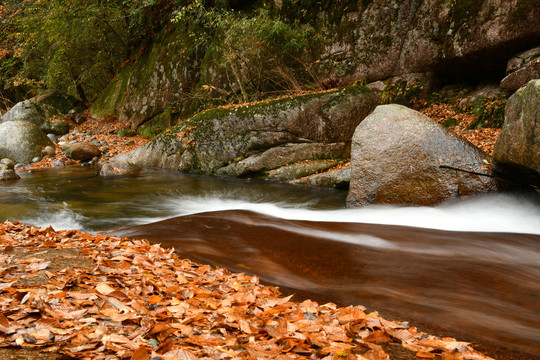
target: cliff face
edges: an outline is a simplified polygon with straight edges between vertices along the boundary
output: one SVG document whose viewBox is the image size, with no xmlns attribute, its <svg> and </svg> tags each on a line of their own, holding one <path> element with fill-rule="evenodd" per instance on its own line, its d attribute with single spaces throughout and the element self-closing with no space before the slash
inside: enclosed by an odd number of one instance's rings
<svg viewBox="0 0 540 360">
<path fill-rule="evenodd" d="M 518 51 L 535 46 L 540 38 L 540 9 L 534 6 L 534 1 L 524 0 L 397 0 L 389 1 L 376 0 L 362 2 L 370 4 L 358 7 L 357 12 L 351 12 L 336 27 L 334 45 L 328 49 L 329 53 L 341 50 L 353 65 L 352 76 L 356 78 L 365 78 L 372 81 L 409 73 L 430 72 L 463 78 L 468 76 L 497 75 L 504 76 L 504 69 L 510 56 Z"/>
<path fill-rule="evenodd" d="M 517 52 L 536 46 L 540 38 L 540 9 L 534 6 L 536 0 L 374 0 L 352 1 L 309 1 L 276 0 L 253 2 L 251 10 L 262 7 L 285 23 L 298 23 L 313 27 L 326 45 L 317 53 L 318 59 L 311 59 L 319 64 L 317 77 L 321 83 L 327 78 L 337 85 L 346 85 L 357 79 L 373 81 L 411 73 L 430 73 L 438 77 L 462 80 L 472 77 L 503 77 L 506 63 Z M 196 112 L 203 85 L 223 83 L 224 71 L 212 58 L 214 49 L 209 41 L 204 46 L 188 35 L 193 29 L 193 24 L 177 23 L 164 30 L 151 47 L 132 63 L 125 66 L 92 107 L 95 115 L 116 114 L 121 121 L 128 122 L 136 127 L 165 111 L 172 111 L 181 116 Z M 229 79 L 228 91 L 234 91 L 236 80 L 251 70 L 247 67 Z"/>
</svg>

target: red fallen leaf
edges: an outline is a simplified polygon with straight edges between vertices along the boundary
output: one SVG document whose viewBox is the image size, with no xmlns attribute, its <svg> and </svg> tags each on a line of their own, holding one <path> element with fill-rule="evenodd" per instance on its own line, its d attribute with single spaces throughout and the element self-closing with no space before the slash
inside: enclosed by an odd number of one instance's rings
<svg viewBox="0 0 540 360">
<path fill-rule="evenodd" d="M 131 360 L 149 360 L 151 357 L 151 352 L 145 347 L 141 346 L 137 349 L 136 349 L 131 357 Z"/>
<path fill-rule="evenodd" d="M 163 354 L 171 350 L 174 344 L 173 340 L 171 339 L 167 339 L 167 340 L 163 342 L 159 345 L 155 351 L 156 353 Z"/>
<path fill-rule="evenodd" d="M 415 338 L 414 337 L 407 329 L 388 329 L 387 331 L 390 336 L 399 340 L 403 342 L 406 342 Z"/>
<path fill-rule="evenodd" d="M 391 341 L 390 337 L 386 332 L 381 330 L 378 330 L 373 332 L 363 340 L 373 342 L 380 343 L 385 343 Z"/>
<path fill-rule="evenodd" d="M 451 351 L 453 352 L 444 352 L 444 353 L 440 355 L 442 360 L 463 360 L 464 358 L 464 357 L 460 352 L 456 351 Z"/>
<path fill-rule="evenodd" d="M 147 302 L 150 304 L 155 305 L 161 302 L 163 298 L 164 297 L 162 297 L 158 295 L 152 295 L 148 298 Z"/>
<path fill-rule="evenodd" d="M 116 291 L 115 289 L 104 283 L 99 283 L 95 288 L 99 293 L 104 295 L 108 295 L 113 292 Z"/>
<path fill-rule="evenodd" d="M 153 335 L 171 329 L 171 328 L 168 324 L 164 323 L 157 323 L 157 324 L 153 326 L 149 333 L 149 335 Z"/>
<path fill-rule="evenodd" d="M 166 357 L 168 360 L 170 356 L 170 358 L 176 360 L 198 360 L 198 357 L 197 357 L 191 352 L 187 350 L 183 349 L 176 349 L 163 354 L 164 358 Z M 230 351 L 226 351 L 225 349 L 221 349 L 217 349 L 230 355 L 236 355 L 235 353 Z"/>
<path fill-rule="evenodd" d="M 119 300 L 122 300 L 126 301 L 130 300 L 130 297 L 124 293 L 118 290 L 116 290 L 108 294 L 108 296 L 113 297 Z"/>
<path fill-rule="evenodd" d="M 0 314 L 0 331 L 6 333 L 8 332 L 10 324 L 9 325 L 9 321 L 4 315 Z"/>
<path fill-rule="evenodd" d="M 11 236 L 6 235 L 0 235 L 0 243 L 7 243 L 11 244 L 17 242 L 10 237 Z"/>
</svg>

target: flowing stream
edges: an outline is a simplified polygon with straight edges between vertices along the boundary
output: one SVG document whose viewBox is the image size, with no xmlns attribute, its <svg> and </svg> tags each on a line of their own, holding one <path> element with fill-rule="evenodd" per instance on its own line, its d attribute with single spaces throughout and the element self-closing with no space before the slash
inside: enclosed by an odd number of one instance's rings
<svg viewBox="0 0 540 360">
<path fill-rule="evenodd" d="M 93 168 L 66 168 L 58 170 L 43 170 L 21 173 L 20 181 L 0 183 L 0 221 L 9 219 L 37 225 L 146 238 L 175 248 L 181 255 L 197 261 L 223 266 L 231 270 L 257 274 L 263 281 L 280 286 L 283 292 L 294 293 L 298 300 L 308 297 L 321 302 L 330 301 L 343 305 L 360 304 L 394 319 L 408 320 L 425 329 L 475 342 L 479 349 L 498 359 L 540 359 L 540 202 L 531 196 L 496 194 L 449 202 L 436 207 L 373 206 L 360 209 L 345 209 L 346 192 L 298 187 L 255 180 L 224 179 L 145 169 L 138 177 L 99 178 Z"/>
</svg>

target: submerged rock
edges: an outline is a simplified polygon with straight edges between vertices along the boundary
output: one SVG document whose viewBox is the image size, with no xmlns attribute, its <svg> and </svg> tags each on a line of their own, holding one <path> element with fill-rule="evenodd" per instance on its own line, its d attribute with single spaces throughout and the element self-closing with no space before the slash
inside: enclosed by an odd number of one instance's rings
<svg viewBox="0 0 540 360">
<path fill-rule="evenodd" d="M 140 167 L 134 164 L 127 161 L 116 161 L 103 164 L 98 175 L 103 176 L 109 176 L 130 175 L 135 175 L 139 173 L 141 169 Z"/>
<path fill-rule="evenodd" d="M 347 204 L 350 208 L 370 204 L 389 204 L 434 205 L 447 199 L 497 190 L 496 182 L 490 177 L 489 171 L 484 170 L 484 153 L 465 140 L 449 132 L 443 127 L 424 115 L 400 105 L 381 105 L 357 127 L 353 139 L 351 157 L 352 172 Z"/>
<path fill-rule="evenodd" d="M 1 166 L 0 167 L 0 181 L 16 180 L 20 179 L 20 176 L 16 174 L 16 172 L 12 169 L 8 169 Z"/>
<path fill-rule="evenodd" d="M 495 145 L 493 157 L 496 171 L 505 177 L 519 183 L 526 183 L 540 186 L 540 78 L 532 81 L 509 98 L 505 110 L 505 121 L 500 135 Z"/>
<path fill-rule="evenodd" d="M 55 146 L 48 137 L 33 123 L 25 121 L 9 121 L 0 124 L 0 158 L 6 157 L 11 159 L 16 163 L 24 163 L 32 161 L 33 158 L 41 156 L 41 150 L 46 146 Z"/>
</svg>

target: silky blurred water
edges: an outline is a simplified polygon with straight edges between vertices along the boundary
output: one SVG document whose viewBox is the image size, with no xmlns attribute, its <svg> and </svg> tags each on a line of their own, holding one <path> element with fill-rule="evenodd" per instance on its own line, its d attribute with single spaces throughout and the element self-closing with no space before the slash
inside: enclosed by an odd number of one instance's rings
<svg viewBox="0 0 540 360">
<path fill-rule="evenodd" d="M 233 179 L 190 175 L 156 170 L 145 170 L 138 176 L 104 178 L 96 176 L 97 168 L 71 167 L 20 173 L 22 179 L 15 182 L 0 182 L 0 222 L 7 219 L 40 226 L 141 237 L 176 248 L 181 255 L 195 260 L 257 275 L 266 282 L 277 285 L 300 298 L 305 297 L 342 304 L 362 304 L 391 316 L 411 321 L 465 340 L 479 342 L 481 349 L 500 359 L 540 359 L 540 202 L 532 196 L 512 194 L 493 194 L 452 201 L 433 207 L 372 206 L 358 209 L 345 209 L 346 192 L 293 186 L 253 179 Z"/>
<path fill-rule="evenodd" d="M 145 224 L 173 217 L 212 211 L 244 209 L 285 219 L 300 220 L 401 225 L 456 231 L 484 231 L 540 234 L 540 202 L 520 195 L 496 194 L 449 202 L 436 207 L 373 206 L 357 209 L 345 209 L 346 192 L 294 186 L 257 180 L 244 180 L 190 175 L 156 170 L 145 170 L 138 176 L 104 178 L 96 176 L 97 168 L 68 167 L 59 170 L 49 169 L 20 173 L 22 179 L 16 182 L 0 182 L 0 220 L 11 219 L 42 226 L 52 225 L 55 229 L 79 229 L 87 231 L 97 231 L 114 227 Z"/>
</svg>

